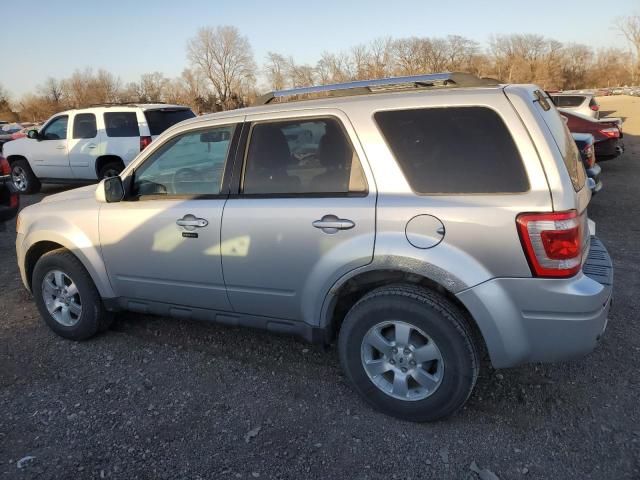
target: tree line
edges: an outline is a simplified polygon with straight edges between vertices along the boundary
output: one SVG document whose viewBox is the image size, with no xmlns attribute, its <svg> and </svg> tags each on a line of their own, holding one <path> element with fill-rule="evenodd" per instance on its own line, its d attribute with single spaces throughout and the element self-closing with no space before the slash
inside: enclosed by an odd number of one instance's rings
<svg viewBox="0 0 640 480">
<path fill-rule="evenodd" d="M 483 77 L 492 77 L 506 83 L 536 83 L 546 89 L 573 89 L 633 85 L 640 83 L 640 15 L 619 18 L 614 26 L 629 42 L 630 49 L 612 48 L 595 49 L 581 44 L 562 42 L 536 34 L 492 35 L 484 48 L 477 42 L 463 36 L 390 38 L 382 37 L 340 52 L 324 52 L 315 64 L 299 63 L 293 57 L 268 51 L 260 67 L 256 62 L 248 39 L 234 26 L 203 27 L 187 42 L 186 55 L 189 64 L 178 78 L 168 78 L 161 72 L 144 73 L 137 81 L 124 84 L 116 75 L 103 69 L 95 71 L 90 68 L 75 71 L 70 77 L 62 79 L 48 77 L 36 90 L 17 99 L 10 99 L 5 89 L 0 86 L 0 116 L 23 121 L 42 121 L 57 111 L 106 103 L 143 102 L 147 103 L 160 102 L 189 105 L 197 113 L 219 111 L 250 105 L 263 90 L 276 90 L 293 87 L 445 71 L 464 71 Z"/>
</svg>

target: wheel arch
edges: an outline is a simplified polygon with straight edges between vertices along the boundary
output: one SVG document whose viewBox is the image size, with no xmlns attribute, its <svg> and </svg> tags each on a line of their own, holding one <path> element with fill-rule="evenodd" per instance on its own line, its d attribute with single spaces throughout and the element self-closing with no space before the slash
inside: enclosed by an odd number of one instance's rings
<svg viewBox="0 0 640 480">
<path fill-rule="evenodd" d="M 17 154 L 7 155 L 6 159 L 9 163 L 11 166 L 15 161 L 20 160 L 25 160 L 28 164 L 28 159 L 23 155 Z"/>
<path fill-rule="evenodd" d="M 104 154 L 96 158 L 95 167 L 95 173 L 97 178 L 99 179 L 99 173 L 102 168 L 108 163 L 113 162 L 119 162 L 122 166 L 123 170 L 125 168 L 125 164 L 123 159 L 119 155 L 111 154 Z"/>
<path fill-rule="evenodd" d="M 32 291 L 32 279 L 35 266 L 38 260 L 46 253 L 62 248 L 68 251 L 78 259 L 88 273 L 98 291 L 103 298 L 108 298 L 114 296 L 111 286 L 107 278 L 105 269 L 99 252 L 85 252 L 81 249 L 74 247 L 63 237 L 49 235 L 47 239 L 40 239 L 32 243 L 27 249 L 24 255 L 24 275 L 30 291 Z M 100 265 L 94 266 L 93 262 L 97 258 L 99 258 Z M 87 254 L 91 255 L 93 261 L 88 258 Z"/>
<path fill-rule="evenodd" d="M 478 341 L 477 345 L 482 352 L 486 351 L 486 345 L 480 329 L 473 316 L 451 288 L 447 288 L 440 282 L 423 274 L 399 268 L 378 268 L 356 273 L 341 279 L 333 286 L 326 296 L 323 305 L 320 322 L 321 327 L 325 332 L 325 342 L 329 343 L 335 338 L 346 315 L 351 307 L 366 294 L 379 287 L 392 284 L 400 284 L 416 286 L 437 292 L 455 305 L 462 313 L 474 336 Z"/>
</svg>

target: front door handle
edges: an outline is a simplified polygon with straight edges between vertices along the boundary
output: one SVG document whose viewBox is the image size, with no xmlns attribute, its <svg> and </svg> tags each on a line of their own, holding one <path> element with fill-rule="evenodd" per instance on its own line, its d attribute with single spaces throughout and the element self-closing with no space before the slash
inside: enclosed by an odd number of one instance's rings
<svg viewBox="0 0 640 480">
<path fill-rule="evenodd" d="M 98 146 L 94 144 L 90 144 L 86 146 L 88 147 L 86 148 L 90 149 L 94 149 Z"/>
<path fill-rule="evenodd" d="M 191 214 L 186 214 L 182 219 L 178 219 L 176 222 L 177 225 L 183 227 L 187 230 L 193 230 L 197 228 L 202 228 L 208 226 L 208 221 L 202 218 L 198 218 Z"/>
<path fill-rule="evenodd" d="M 56 147 L 56 149 L 61 150 L 66 149 L 66 146 L 60 145 Z"/>
<path fill-rule="evenodd" d="M 348 219 L 342 219 L 334 215 L 324 215 L 321 220 L 316 220 L 312 223 L 313 227 L 324 230 L 323 232 L 331 234 L 336 233 L 340 230 L 347 230 L 353 228 L 356 224 L 354 222 Z"/>
</svg>

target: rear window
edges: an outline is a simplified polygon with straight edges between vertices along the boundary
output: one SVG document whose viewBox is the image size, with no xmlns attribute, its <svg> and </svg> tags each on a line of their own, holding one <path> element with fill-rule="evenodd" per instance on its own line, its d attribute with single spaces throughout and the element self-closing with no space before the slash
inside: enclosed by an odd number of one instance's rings
<svg viewBox="0 0 640 480">
<path fill-rule="evenodd" d="M 104 114 L 105 128 L 108 137 L 139 137 L 140 133 L 136 113 L 134 112 L 108 112 Z"/>
<path fill-rule="evenodd" d="M 584 102 L 585 98 L 584 96 L 559 95 L 558 95 L 556 96 L 552 96 L 552 98 L 557 107 L 563 108 L 570 107 L 578 107 Z"/>
<path fill-rule="evenodd" d="M 195 117 L 195 114 L 189 109 L 159 109 L 155 110 L 146 110 L 144 113 L 149 127 L 150 133 L 153 136 L 160 134 L 170 127 L 184 120 Z"/>
<path fill-rule="evenodd" d="M 418 194 L 447 194 L 464 193 L 475 194 L 524 192 L 529 189 L 528 179 L 519 153 L 507 127 L 495 111 L 485 107 L 448 107 L 376 112 L 375 119 L 412 189 Z"/>
<path fill-rule="evenodd" d="M 94 114 L 88 113 L 84 113 L 82 114 L 77 114 L 74 119 L 73 132 L 73 139 L 88 139 L 95 138 L 97 134 L 96 118 Z"/>
<path fill-rule="evenodd" d="M 535 103 L 540 106 L 539 112 L 540 112 L 561 153 L 575 191 L 579 191 L 585 184 L 586 180 L 586 173 L 583 167 L 579 151 L 571 134 L 562 117 L 556 109 L 550 109 L 545 111 L 540 105 L 540 101 Z M 537 94 L 543 96 L 542 92 L 537 91 Z"/>
</svg>

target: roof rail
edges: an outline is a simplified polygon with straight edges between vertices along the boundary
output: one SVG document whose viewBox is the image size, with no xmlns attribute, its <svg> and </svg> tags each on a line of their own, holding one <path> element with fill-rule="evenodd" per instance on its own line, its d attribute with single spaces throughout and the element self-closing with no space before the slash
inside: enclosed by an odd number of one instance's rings
<svg viewBox="0 0 640 480">
<path fill-rule="evenodd" d="M 89 107 L 101 107 L 122 106 L 136 106 L 150 104 L 166 104 L 166 102 L 161 102 L 108 102 L 102 103 L 90 104 Z"/>
<path fill-rule="evenodd" d="M 497 80 L 486 78 L 481 78 L 468 73 L 458 72 L 451 72 L 397 77 L 349 82 L 296 88 L 270 92 L 259 97 L 255 103 L 259 105 L 265 105 L 277 98 L 311 94 L 324 93 L 328 96 L 343 96 L 367 94 L 382 91 L 388 91 L 417 88 L 453 86 L 451 87 L 467 87 L 496 86 L 500 84 Z"/>
</svg>

